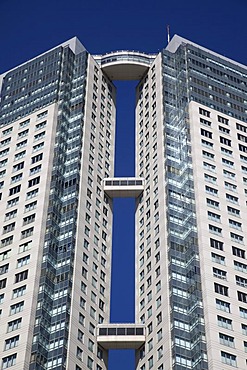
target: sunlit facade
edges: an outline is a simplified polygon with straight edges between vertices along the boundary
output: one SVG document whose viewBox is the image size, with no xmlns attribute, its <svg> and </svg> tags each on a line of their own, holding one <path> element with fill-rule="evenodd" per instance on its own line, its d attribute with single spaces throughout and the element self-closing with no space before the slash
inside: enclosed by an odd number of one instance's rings
<svg viewBox="0 0 247 370">
<path fill-rule="evenodd" d="M 156 55 L 127 51 L 91 56 L 76 38 L 72 39 L 0 76 L 1 97 L 0 106 L 0 185 L 1 189 L 0 292 L 0 356 L 2 369 L 106 370 L 108 366 L 108 350 L 118 348 L 133 348 L 136 352 L 136 370 L 165 370 L 246 368 L 247 354 L 247 276 L 246 250 L 247 142 L 247 68 L 176 35 L 166 48 Z M 113 202 L 115 197 L 133 197 L 136 201 L 135 232 L 136 280 L 135 324 L 110 324 L 110 302 Z M 114 178 L 116 91 L 113 80 L 137 80 L 136 95 L 136 172 L 134 178 Z"/>
</svg>

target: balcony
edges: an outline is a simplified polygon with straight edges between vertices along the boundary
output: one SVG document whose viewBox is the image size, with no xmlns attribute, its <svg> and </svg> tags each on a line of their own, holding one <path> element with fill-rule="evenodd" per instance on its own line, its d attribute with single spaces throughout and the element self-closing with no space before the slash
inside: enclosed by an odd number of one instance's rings
<svg viewBox="0 0 247 370">
<path fill-rule="evenodd" d="M 103 180 L 103 184 L 105 193 L 111 198 L 121 197 L 124 198 L 136 198 L 140 196 L 144 189 L 144 179 L 142 178 L 107 178 Z"/>
<path fill-rule="evenodd" d="M 144 325 L 140 324 L 128 324 L 102 324 L 98 325 L 97 330 L 97 343 L 101 345 L 104 349 L 137 349 L 141 347 L 145 342 L 145 329 Z"/>
</svg>

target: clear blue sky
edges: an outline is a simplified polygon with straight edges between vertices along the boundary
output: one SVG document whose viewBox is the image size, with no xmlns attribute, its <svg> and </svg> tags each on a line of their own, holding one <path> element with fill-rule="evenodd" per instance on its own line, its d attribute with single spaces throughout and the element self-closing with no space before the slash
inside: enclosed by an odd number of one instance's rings
<svg viewBox="0 0 247 370">
<path fill-rule="evenodd" d="M 91 54 L 123 49 L 137 50 L 149 52 L 157 52 L 166 46 L 166 25 L 169 24 L 171 35 L 177 34 L 219 53 L 247 65 L 247 0 L 241 0 L 186 0 L 151 0 L 126 0 L 122 1 L 102 0 L 44 0 L 40 1 L 28 0 L 0 0 L 0 74 L 5 71 L 43 52 L 76 35 Z M 113 271 L 114 282 L 112 288 L 112 309 L 111 320 L 117 322 L 126 322 L 134 320 L 134 235 L 133 227 L 134 219 L 134 206 L 133 201 L 124 202 L 120 199 L 115 206 L 116 221 L 114 230 Z M 117 158 L 116 175 L 121 176 L 134 175 L 134 83 L 124 83 L 116 83 L 119 87 L 117 127 L 117 135 L 122 139 L 117 141 Z M 134 369 L 133 355 L 120 352 L 111 353 L 111 357 L 109 370 L 130 370 Z"/>
</svg>

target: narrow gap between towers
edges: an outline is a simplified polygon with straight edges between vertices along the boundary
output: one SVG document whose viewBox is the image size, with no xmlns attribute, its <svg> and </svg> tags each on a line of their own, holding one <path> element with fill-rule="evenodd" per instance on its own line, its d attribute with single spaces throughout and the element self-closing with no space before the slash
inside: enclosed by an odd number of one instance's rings
<svg viewBox="0 0 247 370">
<path fill-rule="evenodd" d="M 111 303 L 111 315 L 110 320 L 114 323 L 135 322 L 135 253 L 134 249 L 135 243 L 135 228 L 134 224 L 135 198 L 114 198 L 113 225 L 113 243 L 112 266 Z M 138 81 L 125 81 L 121 82 L 117 81 L 115 84 L 117 88 L 117 114 L 116 135 L 115 168 L 115 177 L 130 177 L 135 175 L 135 119 L 134 115 L 135 107 L 135 88 Z M 109 370 L 131 370 L 135 368 L 134 350 L 109 350 Z M 114 368 L 114 364 L 118 363 L 118 368 Z"/>
</svg>

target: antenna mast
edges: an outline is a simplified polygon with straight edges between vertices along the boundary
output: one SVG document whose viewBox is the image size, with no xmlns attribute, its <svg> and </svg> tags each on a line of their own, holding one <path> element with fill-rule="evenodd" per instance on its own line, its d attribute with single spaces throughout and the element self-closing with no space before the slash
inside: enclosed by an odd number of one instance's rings
<svg viewBox="0 0 247 370">
<path fill-rule="evenodd" d="M 170 39 L 170 27 L 171 26 L 167 25 L 167 41 L 169 45 Z"/>
</svg>

